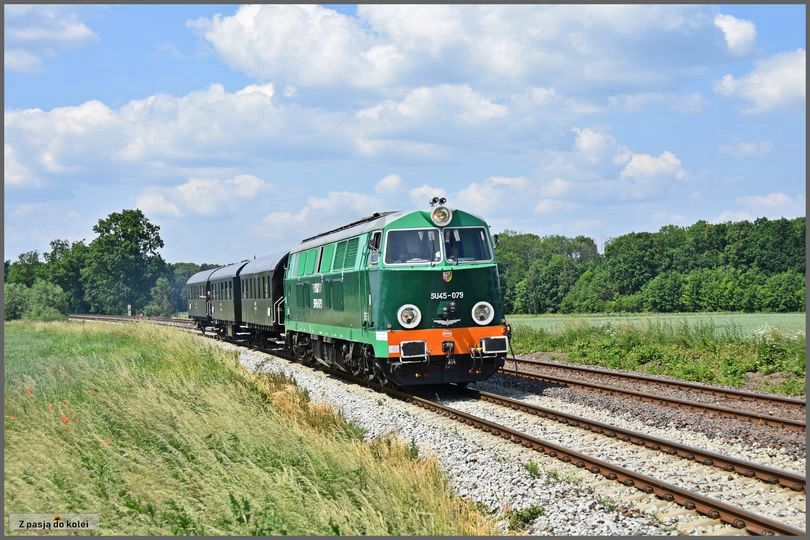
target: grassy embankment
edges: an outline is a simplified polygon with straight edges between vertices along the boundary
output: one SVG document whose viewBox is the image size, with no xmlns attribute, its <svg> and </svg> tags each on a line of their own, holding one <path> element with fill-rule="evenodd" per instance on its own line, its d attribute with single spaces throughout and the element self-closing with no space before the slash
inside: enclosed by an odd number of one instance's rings
<svg viewBox="0 0 810 540">
<path fill-rule="evenodd" d="M 451 492 L 435 461 L 417 458 L 412 447 L 388 438 L 364 444 L 361 431 L 324 406 L 310 403 L 306 394 L 285 378 L 249 375 L 237 365 L 236 356 L 186 334 L 153 326 L 50 323 L 5 325 L 5 512 L 100 512 L 102 534 L 131 535 L 189 534 L 208 535 L 275 535 L 394 534 L 403 535 L 492 534 L 493 520 Z"/>
<path fill-rule="evenodd" d="M 514 327 L 513 344 L 516 354 L 551 352 L 551 357 L 569 361 L 675 377 L 698 382 L 724 384 L 754 390 L 769 391 L 792 395 L 805 394 L 806 338 L 804 332 L 788 332 L 766 326 L 753 330 L 728 322 L 718 327 L 712 320 L 661 318 L 653 316 L 645 318 L 604 317 L 597 322 L 588 317 L 572 317 L 551 328 L 538 328 L 526 323 L 535 319 L 517 317 L 509 318 Z"/>
</svg>

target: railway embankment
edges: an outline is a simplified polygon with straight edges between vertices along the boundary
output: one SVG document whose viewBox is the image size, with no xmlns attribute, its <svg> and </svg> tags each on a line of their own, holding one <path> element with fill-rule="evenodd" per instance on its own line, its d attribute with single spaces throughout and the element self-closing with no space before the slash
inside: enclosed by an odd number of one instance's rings
<svg viewBox="0 0 810 540">
<path fill-rule="evenodd" d="M 311 403 L 307 393 L 282 374 L 246 372 L 236 361 L 237 355 L 189 334 L 148 324 L 122 325 L 80 322 L 76 323 L 6 323 L 5 328 L 5 512 L 99 512 L 102 534 L 127 535 L 193 534 L 200 535 L 331 535 L 342 534 L 459 535 L 490 534 L 498 530 L 495 519 L 453 493 L 436 460 L 419 455 L 415 447 L 389 436 L 369 441 L 366 432 L 327 405 Z"/>
</svg>

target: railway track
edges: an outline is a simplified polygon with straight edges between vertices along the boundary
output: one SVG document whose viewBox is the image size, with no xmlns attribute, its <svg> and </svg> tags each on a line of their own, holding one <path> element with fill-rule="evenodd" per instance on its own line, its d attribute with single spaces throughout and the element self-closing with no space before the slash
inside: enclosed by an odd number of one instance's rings
<svg viewBox="0 0 810 540">
<path fill-rule="evenodd" d="M 191 328 L 195 327 L 195 321 L 188 319 L 161 317 L 147 317 L 125 316 L 110 315 L 88 314 L 69 314 L 68 319 L 110 322 L 149 322 L 169 326 L 186 327 Z"/>
<path fill-rule="evenodd" d="M 372 387 L 393 397 L 431 411 L 565 462 L 665 500 L 757 535 L 776 535 L 805 536 L 805 531 L 761 515 L 602 460 L 535 437 L 409 392 L 380 386 L 334 370 L 326 370 L 342 378 Z M 551 410 L 531 405 L 499 395 L 473 390 L 467 390 L 471 395 L 507 407 L 569 424 L 641 445 L 726 470 L 799 491 L 805 490 L 805 478 L 800 475 L 701 450 Z M 102 316 L 70 316 L 75 319 L 117 322 L 146 322 L 191 328 L 194 323 L 176 319 L 166 319 Z M 282 351 L 249 346 L 288 359 L 293 359 Z"/>
<path fill-rule="evenodd" d="M 560 446 L 554 443 L 533 437 L 507 427 L 419 396 L 395 390 L 381 388 L 382 391 L 423 408 L 428 409 L 481 430 L 571 464 L 638 490 L 697 512 L 757 535 L 780 535 L 803 536 L 805 531 L 757 514 L 673 485 L 625 468 Z"/>
<path fill-rule="evenodd" d="M 801 432 L 805 432 L 806 425 L 804 420 L 770 415 L 692 400 L 669 397 L 658 393 L 644 392 L 604 383 L 586 381 L 571 377 L 552 375 L 542 371 L 548 365 L 558 369 L 569 369 L 560 364 L 515 358 L 508 358 L 505 366 L 498 372 L 504 375 L 569 386 L 576 386 L 605 394 L 627 397 L 643 401 L 656 403 L 702 413 L 715 417 L 736 419 L 758 425 L 762 425 Z M 700 391 L 708 387 L 685 382 L 667 381 L 641 375 L 618 373 L 592 368 L 585 368 L 581 366 L 572 366 L 572 372 L 585 371 L 590 374 L 596 373 L 617 377 L 629 376 L 625 378 L 632 381 L 647 380 L 665 383 L 667 387 Z M 721 389 L 710 389 L 714 394 L 731 395 L 744 394 L 752 401 L 757 400 L 764 402 L 769 400 L 780 405 L 786 402 L 796 407 L 804 404 L 803 400 Z"/>
<path fill-rule="evenodd" d="M 585 418 L 530 404 L 507 397 L 479 390 L 465 389 L 466 394 L 477 399 L 494 403 L 511 409 L 520 411 L 613 438 L 631 443 L 664 453 L 751 478 L 755 478 L 769 484 L 776 484 L 795 491 L 806 491 L 806 478 L 801 474 L 758 464 L 745 460 L 658 438 L 634 431 L 606 424 Z"/>
<path fill-rule="evenodd" d="M 745 402 L 755 404 L 761 404 L 799 411 L 803 417 L 807 402 L 803 399 L 772 394 L 765 394 L 735 389 L 715 387 L 687 381 L 665 379 L 658 377 L 636 373 L 614 371 L 602 368 L 555 362 L 544 360 L 524 358 L 517 358 L 525 366 L 534 366 L 548 370 L 561 370 L 565 372 L 613 378 L 619 381 L 630 381 L 634 383 L 640 383 L 670 390 L 685 391 L 696 397 L 706 396 L 716 400 L 721 400 L 731 402 Z"/>
</svg>

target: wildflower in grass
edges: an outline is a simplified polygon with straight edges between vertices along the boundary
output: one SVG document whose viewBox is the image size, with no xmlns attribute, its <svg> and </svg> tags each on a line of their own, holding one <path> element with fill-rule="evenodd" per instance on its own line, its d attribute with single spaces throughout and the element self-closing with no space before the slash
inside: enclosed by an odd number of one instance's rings
<svg viewBox="0 0 810 540">
<path fill-rule="evenodd" d="M 27 387 L 26 390 L 27 393 L 31 393 L 33 392 L 33 388 L 29 387 Z"/>
<path fill-rule="evenodd" d="M 48 406 L 48 407 L 50 410 L 54 410 L 54 404 L 49 403 Z"/>
<path fill-rule="evenodd" d="M 12 415 L 11 417 L 10 415 L 10 420 L 12 421 L 16 421 L 16 416 Z"/>
<path fill-rule="evenodd" d="M 68 423 L 69 421 L 68 417 L 64 416 L 62 418 L 62 422 L 64 423 Z"/>
</svg>

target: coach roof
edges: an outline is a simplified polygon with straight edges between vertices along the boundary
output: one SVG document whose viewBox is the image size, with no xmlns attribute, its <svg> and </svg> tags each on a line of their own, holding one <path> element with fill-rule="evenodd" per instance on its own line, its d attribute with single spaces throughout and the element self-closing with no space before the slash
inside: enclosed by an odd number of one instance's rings
<svg viewBox="0 0 810 540">
<path fill-rule="evenodd" d="M 198 272 L 193 275 L 188 279 L 187 284 L 192 285 L 190 284 L 195 284 L 206 283 L 208 280 L 210 275 L 217 270 L 216 268 L 214 269 L 209 269 Z"/>
<path fill-rule="evenodd" d="M 283 251 L 249 261 L 238 275 L 243 276 L 250 274 L 255 274 L 263 272 L 274 272 L 277 268 L 278 264 L 288 255 L 289 251 Z"/>
<path fill-rule="evenodd" d="M 247 261 L 237 263 L 227 266 L 223 267 L 216 270 L 209 276 L 209 280 L 216 280 L 236 277 L 239 273 L 239 270 L 245 266 L 249 262 Z"/>
</svg>

